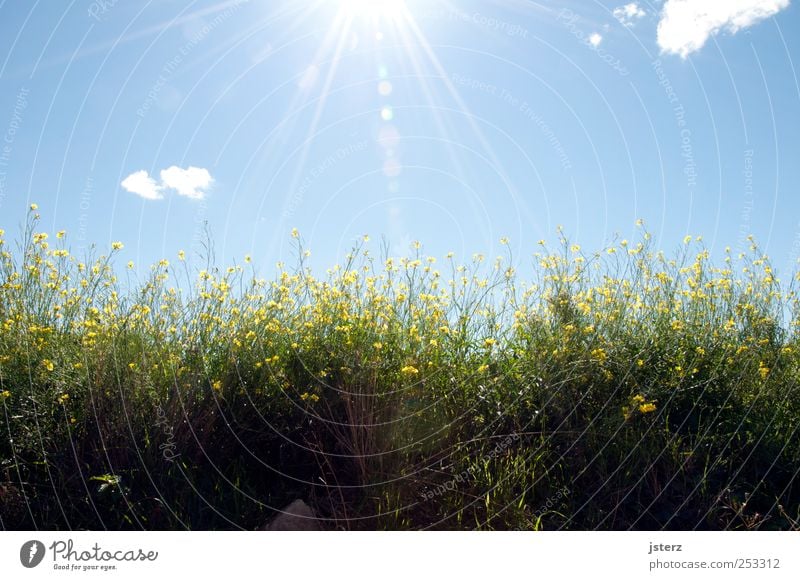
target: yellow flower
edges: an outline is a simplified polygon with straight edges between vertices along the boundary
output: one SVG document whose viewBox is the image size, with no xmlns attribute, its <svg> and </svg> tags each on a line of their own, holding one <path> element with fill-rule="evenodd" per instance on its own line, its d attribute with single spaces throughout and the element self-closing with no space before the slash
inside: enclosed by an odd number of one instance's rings
<svg viewBox="0 0 800 580">
<path fill-rule="evenodd" d="M 293 228 L 291 232 L 291 233 L 292 238 L 296 238 L 295 239 L 299 237 L 299 232 L 297 228 Z"/>
<path fill-rule="evenodd" d="M 482 373 L 486 372 L 489 368 L 489 365 L 485 364 L 484 364 L 480 366 L 479 366 L 477 370 L 478 373 Z"/>
<path fill-rule="evenodd" d="M 38 206 L 36 203 L 32 203 L 30 206 L 30 210 L 32 211 L 36 211 L 38 210 Z"/>
<path fill-rule="evenodd" d="M 639 411 L 644 414 L 652 412 L 656 410 L 656 405 L 652 403 L 644 403 L 639 406 Z"/>
<path fill-rule="evenodd" d="M 178 257 L 180 261 L 184 261 L 185 259 L 185 252 L 184 250 L 180 250 L 178 253 Z"/>
<path fill-rule="evenodd" d="M 508 237 L 504 237 L 500 239 L 500 243 L 503 245 L 507 245 L 509 243 L 509 239 Z"/>
<path fill-rule="evenodd" d="M 380 350 L 383 348 L 383 344 L 380 342 L 375 342 L 374 344 L 373 342 L 373 346 L 376 350 Z"/>
<path fill-rule="evenodd" d="M 489 347 L 494 346 L 492 345 L 496 344 L 496 340 L 493 338 L 488 338 L 484 340 L 484 346 Z"/>
<path fill-rule="evenodd" d="M 248 254 L 247 256 L 246 254 L 244 258 L 245 262 L 246 263 L 251 263 L 252 259 L 250 255 Z"/>
<path fill-rule="evenodd" d="M 5 391 L 0 392 L 0 399 L 4 400 L 10 397 L 11 395 L 11 393 L 7 390 L 3 390 Z"/>
<path fill-rule="evenodd" d="M 683 240 L 684 244 L 688 244 L 691 242 L 692 238 L 692 236 L 690 235 L 686 235 Z"/>
<path fill-rule="evenodd" d="M 59 395 L 58 401 L 59 403 L 64 404 L 70 399 L 69 394 L 65 393 L 60 396 Z"/>
<path fill-rule="evenodd" d="M 128 269 L 133 269 L 134 267 L 134 263 L 133 261 L 129 261 L 127 265 Z"/>
<path fill-rule="evenodd" d="M 66 232 L 64 230 L 60 230 L 62 231 L 57 232 L 56 237 L 58 239 L 63 239 L 65 235 Z"/>
<path fill-rule="evenodd" d="M 54 363 L 48 359 L 43 359 L 42 364 L 47 371 L 52 372 L 54 369 Z"/>
<path fill-rule="evenodd" d="M 222 388 L 222 383 L 220 380 L 216 380 L 212 385 L 213 389 L 216 391 L 220 391 Z"/>
<path fill-rule="evenodd" d="M 112 243 L 112 249 L 115 250 L 119 250 L 123 249 L 124 245 L 120 242 L 117 241 Z"/>
<path fill-rule="evenodd" d="M 759 362 L 759 366 L 758 370 L 762 380 L 767 378 L 767 377 L 770 373 L 770 369 L 765 365 L 763 361 Z"/>
<path fill-rule="evenodd" d="M 414 366 L 408 365 L 401 368 L 400 372 L 403 374 L 408 375 L 415 375 L 419 373 L 418 368 L 417 370 Z"/>
<path fill-rule="evenodd" d="M 637 366 L 639 367 L 643 367 L 644 365 L 644 360 L 640 359 L 639 358 L 636 362 Z"/>
<path fill-rule="evenodd" d="M 132 362 L 128 364 L 128 366 L 130 370 L 134 370 L 136 367 L 136 363 Z"/>
</svg>

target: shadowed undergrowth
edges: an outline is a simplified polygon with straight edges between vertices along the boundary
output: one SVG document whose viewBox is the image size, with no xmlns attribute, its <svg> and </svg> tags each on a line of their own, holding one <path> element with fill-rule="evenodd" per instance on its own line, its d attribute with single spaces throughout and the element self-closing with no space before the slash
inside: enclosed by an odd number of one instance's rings
<svg viewBox="0 0 800 580">
<path fill-rule="evenodd" d="M 672 257 L 652 250 L 648 234 L 589 255 L 566 240 L 552 250 L 543 245 L 518 275 L 511 254 L 487 263 L 478 255 L 462 264 L 452 254 L 437 261 L 419 253 L 403 259 L 370 254 L 366 240 L 356 245 L 345 263 L 319 276 L 305 264 L 305 252 L 297 237 L 298 263 L 267 280 L 254 276 L 249 265 L 193 270 L 182 258 L 153 265 L 142 281 L 133 264 L 112 265 L 120 243 L 106 255 L 81 260 L 69 254 L 66 234 L 39 234 L 35 206 L 15 250 L 0 236 L 0 388 L 3 436 L 0 440 L 0 523 L 4 529 L 255 529 L 293 499 L 304 498 L 332 529 L 800 529 L 798 354 L 796 296 L 790 284 L 783 290 L 757 246 L 715 267 L 699 241 L 686 240 Z"/>
</svg>

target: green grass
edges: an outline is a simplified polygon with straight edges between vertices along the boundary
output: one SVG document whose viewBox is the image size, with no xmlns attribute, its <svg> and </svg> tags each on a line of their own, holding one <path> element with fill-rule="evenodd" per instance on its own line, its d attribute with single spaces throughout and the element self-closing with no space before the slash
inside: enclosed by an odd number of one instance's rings
<svg viewBox="0 0 800 580">
<path fill-rule="evenodd" d="M 267 280 L 256 278 L 248 264 L 219 269 L 209 262 L 197 271 L 180 257 L 142 271 L 114 262 L 121 245 L 101 256 L 80 259 L 68 254 L 68 236 L 40 235 L 34 207 L 16 248 L 0 245 L 0 391 L 3 436 L 0 440 L 0 523 L 4 529 L 255 529 L 295 498 L 305 499 L 331 529 L 800 529 L 799 370 L 797 299 L 790 283 L 782 288 L 757 246 L 714 267 L 700 241 L 685 241 L 671 258 L 652 250 L 648 234 L 589 255 L 565 240 L 552 251 L 544 246 L 515 273 L 511 254 L 492 262 L 475 255 L 462 265 L 455 257 L 394 259 L 370 254 L 368 241 L 357 244 L 345 263 L 319 276 L 305 264 L 305 251 L 297 237 L 298 263 Z"/>
</svg>

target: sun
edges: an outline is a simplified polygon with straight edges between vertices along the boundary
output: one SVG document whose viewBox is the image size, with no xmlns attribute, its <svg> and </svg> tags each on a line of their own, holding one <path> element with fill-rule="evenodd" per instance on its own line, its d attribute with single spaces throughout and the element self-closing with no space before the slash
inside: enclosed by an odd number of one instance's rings
<svg viewBox="0 0 800 580">
<path fill-rule="evenodd" d="M 393 19 L 400 17 L 406 11 L 405 0 L 338 0 L 341 8 L 349 17 L 379 17 Z"/>
</svg>

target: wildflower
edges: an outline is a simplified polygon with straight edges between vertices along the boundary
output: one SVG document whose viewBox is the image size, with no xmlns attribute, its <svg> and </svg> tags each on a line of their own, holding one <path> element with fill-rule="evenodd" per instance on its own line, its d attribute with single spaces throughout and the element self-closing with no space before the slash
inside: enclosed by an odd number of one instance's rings
<svg viewBox="0 0 800 580">
<path fill-rule="evenodd" d="M 132 362 L 128 364 L 128 368 L 131 370 L 135 370 L 136 367 L 136 363 Z"/>
<path fill-rule="evenodd" d="M 32 211 L 36 211 L 38 210 L 38 206 L 36 203 L 32 203 L 30 206 L 30 210 Z"/>
<path fill-rule="evenodd" d="M 60 395 L 58 399 L 58 402 L 63 405 L 64 404 L 70 399 L 69 394 L 65 393 L 61 395 Z"/>
<path fill-rule="evenodd" d="M 44 359 L 42 362 L 43 367 L 48 371 L 51 372 L 54 370 L 54 363 L 48 359 Z"/>
<path fill-rule="evenodd" d="M 133 261 L 129 261 L 127 265 L 128 269 L 131 269 L 131 271 L 134 267 L 134 263 Z"/>
<path fill-rule="evenodd" d="M 597 348 L 591 351 L 591 356 L 596 360 L 602 364 L 607 360 L 607 354 L 603 348 Z"/>
<path fill-rule="evenodd" d="M 644 365 L 644 360 L 640 359 L 637 359 L 636 363 L 638 367 L 643 367 Z"/>
<path fill-rule="evenodd" d="M 62 231 L 57 232 L 56 237 L 58 239 L 63 239 L 65 235 L 66 232 L 64 230 L 60 230 Z"/>
<path fill-rule="evenodd" d="M 407 365 L 400 369 L 400 372 L 405 375 L 415 375 L 419 373 L 418 369 L 413 366 L 409 365 Z"/>
<path fill-rule="evenodd" d="M 373 342 L 373 346 L 376 350 L 380 350 L 383 348 L 383 344 L 380 342 L 375 342 L 374 344 Z"/>
<path fill-rule="evenodd" d="M 247 256 L 246 254 L 244 258 L 245 262 L 246 263 L 251 263 L 252 259 L 250 255 L 248 254 Z"/>
<path fill-rule="evenodd" d="M 500 239 L 500 243 L 503 245 L 508 245 L 509 241 L 509 239 L 508 237 L 504 237 Z"/>
<path fill-rule="evenodd" d="M 769 366 L 765 365 L 763 361 L 760 361 L 758 371 L 762 379 L 762 380 L 766 379 L 770 372 Z"/>
<path fill-rule="evenodd" d="M 212 387 L 215 391 L 220 391 L 222 388 L 222 382 L 219 380 L 217 380 L 213 382 Z"/>
<path fill-rule="evenodd" d="M 180 261 L 184 261 L 185 259 L 185 252 L 184 250 L 180 250 L 178 253 L 178 258 Z"/>
<path fill-rule="evenodd" d="M 489 347 L 494 346 L 492 345 L 496 344 L 496 339 L 492 338 L 488 338 L 484 340 L 484 346 Z"/>
<path fill-rule="evenodd" d="M 648 402 L 640 405 L 639 408 L 640 413 L 644 414 L 652 412 L 656 410 L 656 405 Z"/>
<path fill-rule="evenodd" d="M 481 365 L 480 365 L 477 370 L 478 373 L 483 373 L 485 372 L 489 369 L 489 365 L 485 364 Z"/>
<path fill-rule="evenodd" d="M 291 237 L 296 239 L 299 238 L 299 232 L 297 228 L 293 228 L 291 232 Z"/>
<path fill-rule="evenodd" d="M 683 240 L 684 244 L 688 244 L 690 243 L 692 239 L 691 235 L 686 235 Z"/>
<path fill-rule="evenodd" d="M 3 390 L 5 391 L 0 392 L 0 399 L 4 400 L 10 397 L 11 395 L 11 393 L 7 390 Z"/>
<path fill-rule="evenodd" d="M 119 250 L 123 249 L 124 245 L 120 242 L 117 241 L 112 243 L 112 249 L 115 250 Z"/>
</svg>

